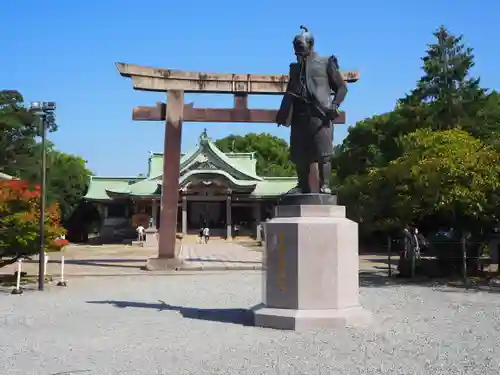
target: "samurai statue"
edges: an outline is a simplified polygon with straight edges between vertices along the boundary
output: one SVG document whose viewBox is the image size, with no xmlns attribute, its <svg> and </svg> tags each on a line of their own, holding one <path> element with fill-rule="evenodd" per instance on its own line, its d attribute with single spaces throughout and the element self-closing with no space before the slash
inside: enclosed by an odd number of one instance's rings
<svg viewBox="0 0 500 375">
<path fill-rule="evenodd" d="M 347 94 L 347 86 L 341 74 L 338 61 L 335 56 L 320 57 L 314 50 L 314 37 L 305 26 L 301 26 L 302 32 L 293 39 L 293 46 L 298 62 L 290 64 L 289 82 L 276 119 L 278 126 L 283 125 L 291 128 L 290 137 L 290 158 L 295 165 L 298 178 L 298 190 L 302 193 L 310 193 L 314 191 L 309 182 L 309 176 L 312 165 L 317 164 L 319 171 L 319 193 L 331 194 L 330 177 L 332 168 L 331 161 L 333 154 L 333 128 L 332 121 L 340 115 L 338 109 Z"/>
</svg>

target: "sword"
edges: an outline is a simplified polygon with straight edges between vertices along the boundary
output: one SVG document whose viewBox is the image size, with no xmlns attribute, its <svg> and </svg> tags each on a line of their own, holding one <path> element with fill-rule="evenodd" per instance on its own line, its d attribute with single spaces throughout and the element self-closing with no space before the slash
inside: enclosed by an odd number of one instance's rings
<svg viewBox="0 0 500 375">
<path fill-rule="evenodd" d="M 290 95 L 303 101 L 304 103 L 312 105 L 319 111 L 322 116 L 326 117 L 331 121 L 332 121 L 340 115 L 338 108 L 330 109 L 326 109 L 321 106 L 316 102 L 314 102 L 308 99 L 303 97 L 300 93 L 293 92 L 289 92 Z"/>
</svg>

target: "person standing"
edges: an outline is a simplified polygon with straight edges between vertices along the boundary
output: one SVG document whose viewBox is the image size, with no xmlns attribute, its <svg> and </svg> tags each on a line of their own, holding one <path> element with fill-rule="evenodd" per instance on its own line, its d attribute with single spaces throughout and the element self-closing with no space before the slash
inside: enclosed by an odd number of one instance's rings
<svg viewBox="0 0 500 375">
<path fill-rule="evenodd" d="M 144 241 L 145 239 L 145 228 L 140 224 L 139 224 L 136 230 L 138 235 L 138 241 Z"/>
<path fill-rule="evenodd" d="M 422 248 L 428 247 L 429 244 L 425 237 L 421 234 L 415 226 L 406 225 L 403 231 L 403 248 L 400 254 L 399 264 L 398 268 L 401 276 L 414 276 L 416 264 L 416 261 L 420 259 L 421 253 Z"/>
</svg>

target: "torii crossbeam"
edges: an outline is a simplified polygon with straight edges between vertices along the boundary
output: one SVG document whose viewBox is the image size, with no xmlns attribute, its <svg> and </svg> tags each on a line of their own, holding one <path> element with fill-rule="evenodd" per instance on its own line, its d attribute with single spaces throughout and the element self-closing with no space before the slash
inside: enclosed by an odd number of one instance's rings
<svg viewBox="0 0 500 375">
<path fill-rule="evenodd" d="M 164 159 L 158 258 L 149 259 L 147 269 L 164 269 L 178 266 L 179 261 L 176 257 L 176 239 L 177 207 L 179 196 L 178 184 L 181 152 L 182 122 L 236 122 L 275 123 L 276 110 L 248 109 L 248 94 L 269 95 L 283 95 L 286 91 L 289 76 L 281 74 L 270 75 L 248 74 L 226 74 L 195 72 L 156 68 L 123 63 L 115 63 L 120 75 L 132 79 L 134 89 L 144 91 L 167 92 L 167 104 L 159 103 L 152 107 L 136 107 L 133 111 L 133 119 L 141 121 L 166 121 L 164 148 Z M 191 104 L 184 104 L 184 93 L 213 93 L 234 94 L 234 107 L 221 109 L 211 108 L 196 108 Z M 345 81 L 352 83 L 359 80 L 359 71 L 351 70 L 342 72 Z M 340 116 L 334 123 L 345 123 L 345 115 L 343 111 Z"/>
<path fill-rule="evenodd" d="M 184 122 L 202 122 L 225 123 L 229 122 L 234 123 L 244 122 L 245 123 L 276 123 L 277 110 L 259 109 L 248 109 L 248 94 L 244 93 L 236 93 L 234 96 L 234 108 L 195 108 L 193 103 L 185 104 L 183 109 L 184 115 Z M 138 106 L 133 109 L 132 119 L 136 121 L 162 121 L 166 119 L 167 105 L 164 103 L 158 102 L 156 106 Z M 334 121 L 335 124 L 344 124 L 346 120 L 345 112 L 341 111 L 339 116 Z"/>
</svg>

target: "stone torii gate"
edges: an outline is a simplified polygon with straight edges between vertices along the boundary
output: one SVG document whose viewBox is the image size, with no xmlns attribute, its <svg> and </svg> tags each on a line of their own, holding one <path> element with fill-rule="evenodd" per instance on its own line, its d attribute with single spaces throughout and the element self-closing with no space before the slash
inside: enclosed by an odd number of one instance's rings
<svg viewBox="0 0 500 375">
<path fill-rule="evenodd" d="M 248 94 L 267 95 L 284 95 L 288 81 L 288 75 L 226 74 L 195 72 L 156 68 L 123 63 L 115 63 L 121 76 L 131 78 L 134 90 L 161 92 L 167 92 L 167 104 L 161 102 L 151 107 L 134 107 L 132 116 L 133 120 L 144 121 L 166 121 L 164 144 L 164 158 L 160 221 L 159 245 L 158 258 L 149 259 L 147 269 L 163 269 L 177 267 L 180 263 L 177 257 L 176 244 L 177 209 L 179 194 L 179 182 L 182 130 L 182 122 L 228 122 L 275 123 L 277 110 L 255 109 L 248 109 Z M 234 95 L 234 108 L 195 108 L 193 104 L 184 104 L 184 93 L 201 93 L 230 94 Z M 359 71 L 351 70 L 342 72 L 345 81 L 351 83 L 359 80 Z M 339 124 L 345 123 L 346 114 L 343 111 L 334 123 Z"/>
</svg>

